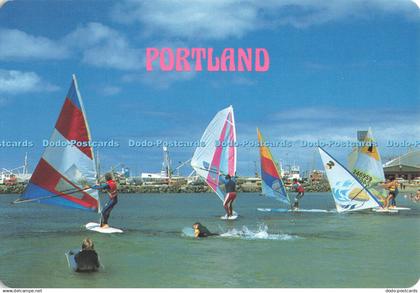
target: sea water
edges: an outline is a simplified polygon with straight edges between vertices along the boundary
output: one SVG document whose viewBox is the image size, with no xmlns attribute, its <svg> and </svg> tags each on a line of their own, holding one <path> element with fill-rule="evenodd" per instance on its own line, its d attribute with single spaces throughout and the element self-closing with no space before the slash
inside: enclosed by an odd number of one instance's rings
<svg viewBox="0 0 420 293">
<path fill-rule="evenodd" d="M 215 194 L 120 194 L 118 204 L 111 213 L 110 224 L 124 230 L 124 234 L 101 234 L 85 230 L 84 223 L 98 220 L 98 214 L 32 203 L 12 205 L 15 195 L 0 196 L 0 280 L 7 286 L 16 287 L 231 287 L 412 287 L 420 277 L 420 205 L 398 197 L 399 205 L 410 207 L 411 211 L 401 211 L 396 214 L 361 212 L 342 214 L 334 213 L 297 213 L 259 212 L 256 208 L 280 208 L 280 203 L 255 194 L 239 194 L 234 206 L 240 217 L 235 221 L 224 221 L 219 218 L 224 214 L 221 202 Z M 82 240 L 87 237 L 92 238 L 103 266 L 100 272 L 91 274 L 73 273 L 68 267 L 64 252 L 81 246 Z M 305 209 L 319 209 L 334 210 L 334 203 L 329 193 L 307 193 L 300 206 Z M 191 225 L 198 220 L 211 231 L 221 235 L 202 239 L 194 239 L 191 234 Z"/>
</svg>

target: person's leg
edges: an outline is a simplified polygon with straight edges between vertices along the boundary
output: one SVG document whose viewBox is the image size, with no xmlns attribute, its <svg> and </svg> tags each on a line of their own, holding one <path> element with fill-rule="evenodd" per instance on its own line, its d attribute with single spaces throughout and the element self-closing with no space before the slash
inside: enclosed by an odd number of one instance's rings
<svg viewBox="0 0 420 293">
<path fill-rule="evenodd" d="M 106 224 L 107 224 L 108 218 L 109 216 L 108 211 L 111 201 L 108 201 L 105 206 L 102 210 L 101 225 L 101 227 Z"/>
<path fill-rule="evenodd" d="M 385 200 L 384 207 L 384 208 L 388 208 L 389 207 L 389 203 L 392 196 L 392 194 L 389 194 Z"/>
<path fill-rule="evenodd" d="M 301 199 L 303 195 L 302 196 L 302 192 L 299 192 L 297 196 L 297 206 L 299 206 L 300 202 Z"/>
<path fill-rule="evenodd" d="M 112 210 L 116 204 L 117 202 L 118 201 L 114 198 L 115 199 L 110 200 L 107 204 L 105 208 L 102 213 L 102 225 L 108 225 L 108 220 L 110 216 Z"/>
<path fill-rule="evenodd" d="M 232 208 L 231 206 L 233 198 L 233 193 L 228 193 L 226 196 L 225 202 L 224 203 L 224 207 L 227 213 L 227 215 L 228 217 L 232 215 Z"/>
<path fill-rule="evenodd" d="M 233 214 L 233 205 L 232 207 L 233 200 L 230 200 L 229 203 L 229 216 L 230 218 Z"/>
<path fill-rule="evenodd" d="M 229 193 L 228 195 L 227 193 L 226 198 L 224 202 L 224 205 L 223 205 L 226 212 L 227 216 L 229 216 L 229 208 L 228 204 L 229 200 L 228 202 L 229 198 Z"/>
<path fill-rule="evenodd" d="M 236 198 L 236 192 L 235 192 L 231 194 L 230 203 L 230 216 L 234 215 L 233 214 L 233 203 Z"/>
</svg>

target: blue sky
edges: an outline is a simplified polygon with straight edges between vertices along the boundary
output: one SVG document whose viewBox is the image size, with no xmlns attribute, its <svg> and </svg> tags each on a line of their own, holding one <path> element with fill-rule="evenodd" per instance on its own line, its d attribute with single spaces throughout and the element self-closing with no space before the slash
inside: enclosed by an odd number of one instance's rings
<svg viewBox="0 0 420 293">
<path fill-rule="evenodd" d="M 420 11 L 412 1 L 362 0 L 342 0 L 212 1 L 29 1 L 17 0 L 6 3 L 0 10 L 0 140 L 32 140 L 36 145 L 31 148 L 0 148 L 0 168 L 18 166 L 27 150 L 33 169 L 42 152 L 41 141 L 50 135 L 69 85 L 72 72 L 77 75 L 94 141 L 115 138 L 122 144 L 120 148 L 100 149 L 102 165 L 106 168 L 122 162 L 137 173 L 143 171 L 159 171 L 162 158 L 161 148 L 127 148 L 127 139 L 153 139 L 190 141 L 198 140 L 215 113 L 230 104 L 234 105 L 238 140 L 256 139 L 255 127 L 259 127 L 267 140 L 355 140 L 356 130 L 371 127 L 381 146 L 383 158 L 406 152 L 407 148 L 386 147 L 387 139 L 419 141 L 419 27 Z M 219 52 L 226 47 L 266 47 L 270 55 L 270 69 L 267 73 L 209 72 L 172 73 L 160 72 L 147 73 L 144 68 L 146 47 L 212 47 Z M 287 163 L 297 162 L 304 169 L 321 166 L 314 148 L 291 148 L 272 148 L 273 155 Z M 254 170 L 254 161 L 258 159 L 258 149 L 251 147 L 239 147 L 238 152 L 238 174 L 251 175 Z M 171 148 L 173 165 L 191 158 L 194 148 Z M 326 148 L 339 159 L 344 160 L 350 148 Z M 190 173 L 186 167 L 182 173 Z"/>
</svg>

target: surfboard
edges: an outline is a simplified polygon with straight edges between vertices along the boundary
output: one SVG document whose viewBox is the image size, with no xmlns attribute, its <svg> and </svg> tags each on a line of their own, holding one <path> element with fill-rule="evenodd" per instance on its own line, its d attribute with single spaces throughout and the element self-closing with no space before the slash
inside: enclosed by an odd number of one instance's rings
<svg viewBox="0 0 420 293">
<path fill-rule="evenodd" d="M 226 216 L 228 215 L 226 213 L 225 215 L 220 217 L 220 219 L 225 220 L 236 220 L 238 218 L 238 214 L 234 211 L 233 210 L 233 215 L 230 217 Z"/>
<path fill-rule="evenodd" d="M 190 227 L 184 227 L 182 231 L 183 235 L 187 237 L 193 237 L 193 238 L 195 237 L 194 233 L 194 229 Z"/>
<path fill-rule="evenodd" d="M 111 227 L 105 228 L 101 228 L 99 223 L 89 222 L 91 223 L 87 223 L 85 226 L 87 230 L 93 231 L 101 233 L 109 234 L 116 233 L 123 233 L 123 230 L 116 228 Z"/>
<path fill-rule="evenodd" d="M 258 211 L 263 212 L 298 212 L 317 213 L 327 213 L 336 212 L 334 211 L 330 211 L 322 209 L 299 209 L 291 210 L 293 209 L 275 208 L 257 208 Z"/>
<path fill-rule="evenodd" d="M 77 271 L 77 264 L 75 260 L 75 255 L 80 251 L 76 249 L 74 249 L 65 253 L 65 254 L 67 261 L 69 269 L 75 272 Z"/>
<path fill-rule="evenodd" d="M 389 209 L 393 210 L 411 210 L 411 208 L 405 207 L 394 207 Z"/>
<path fill-rule="evenodd" d="M 379 213 L 398 213 L 399 211 L 395 209 L 385 209 L 382 208 L 378 209 L 372 209 L 372 211 Z"/>
</svg>

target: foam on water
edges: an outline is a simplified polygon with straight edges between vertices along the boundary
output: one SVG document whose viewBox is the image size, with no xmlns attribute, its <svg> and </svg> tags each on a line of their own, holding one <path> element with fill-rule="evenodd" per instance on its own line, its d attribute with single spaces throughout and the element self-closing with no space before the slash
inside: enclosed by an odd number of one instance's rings
<svg viewBox="0 0 420 293">
<path fill-rule="evenodd" d="M 232 229 L 220 235 L 222 237 L 227 237 L 244 239 L 249 240 L 257 240 L 261 239 L 268 240 L 291 240 L 300 238 L 300 237 L 293 235 L 281 233 L 282 234 L 274 234 L 268 233 L 268 226 L 264 224 L 261 224 L 256 231 L 252 231 L 247 227 L 243 225 L 242 230 Z"/>
<path fill-rule="evenodd" d="M 280 233 L 282 234 L 274 234 L 268 233 L 268 225 L 263 224 L 258 227 L 258 229 L 254 231 L 245 226 L 240 230 L 234 228 L 220 234 L 219 237 L 230 238 L 236 238 L 248 240 L 261 240 L 259 239 L 268 240 L 290 240 L 302 238 L 294 235 Z M 182 231 L 182 236 L 189 237 L 194 237 L 194 230 L 189 227 L 184 227 Z"/>
</svg>

